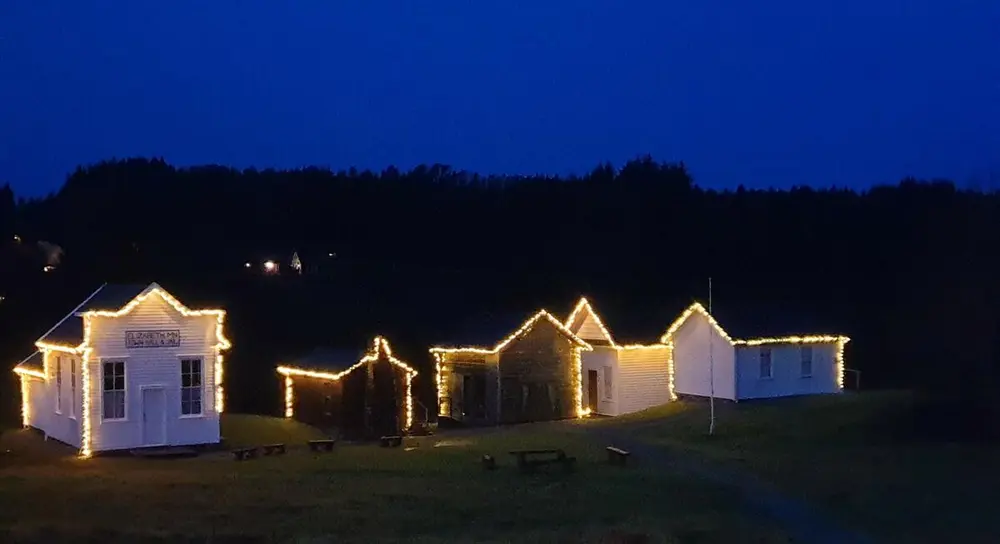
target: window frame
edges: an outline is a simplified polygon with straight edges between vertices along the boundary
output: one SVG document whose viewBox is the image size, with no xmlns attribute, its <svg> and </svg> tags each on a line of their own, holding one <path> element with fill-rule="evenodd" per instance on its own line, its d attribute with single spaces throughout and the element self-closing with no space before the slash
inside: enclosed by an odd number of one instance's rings
<svg viewBox="0 0 1000 544">
<path fill-rule="evenodd" d="M 614 400 L 614 382 L 613 367 L 609 365 L 604 365 L 602 369 L 603 389 L 603 398 L 610 401 Z"/>
<path fill-rule="evenodd" d="M 128 385 L 128 360 L 124 357 L 108 357 L 100 359 L 101 392 L 100 399 L 101 404 L 100 421 L 103 423 L 128 422 L 128 402 L 129 398 Z M 115 417 L 110 418 L 106 417 L 105 405 L 106 393 L 120 391 L 117 389 L 105 390 L 105 379 L 106 375 L 105 371 L 107 363 L 122 363 L 123 390 L 121 388 L 123 400 L 123 416 L 119 418 Z"/>
<path fill-rule="evenodd" d="M 70 389 L 71 393 L 70 402 L 70 412 L 69 417 L 75 420 L 77 417 L 75 406 L 76 397 L 77 375 L 76 377 L 77 367 L 76 359 L 70 356 Z"/>
<path fill-rule="evenodd" d="M 802 345 L 800 351 L 800 378 L 811 378 L 814 374 L 814 351 L 812 346 Z M 805 366 L 808 362 L 809 373 L 805 373 Z M 807 353 L 809 357 L 806 357 Z"/>
<path fill-rule="evenodd" d="M 205 398 L 206 380 L 206 368 L 205 363 L 206 357 L 202 355 L 182 355 L 178 357 L 178 393 L 179 417 L 183 419 L 201 418 L 206 416 Z M 200 381 L 199 385 L 195 386 L 184 386 L 184 377 L 185 375 L 183 366 L 185 361 L 198 361 L 199 370 L 198 374 Z M 195 413 L 185 413 L 184 390 L 199 390 L 199 396 L 198 402 L 200 410 Z M 193 371 L 186 374 L 193 376 Z"/>
<path fill-rule="evenodd" d="M 55 374 L 56 389 L 55 400 L 55 406 L 54 410 L 56 414 L 61 415 L 63 414 L 62 405 L 62 355 L 56 355 Z"/>
<path fill-rule="evenodd" d="M 773 379 L 774 374 L 773 370 L 773 351 L 770 347 L 760 346 L 758 353 L 758 378 L 764 380 Z M 767 368 L 768 372 L 766 376 L 764 373 L 764 368 L 765 354 L 766 352 Z"/>
</svg>

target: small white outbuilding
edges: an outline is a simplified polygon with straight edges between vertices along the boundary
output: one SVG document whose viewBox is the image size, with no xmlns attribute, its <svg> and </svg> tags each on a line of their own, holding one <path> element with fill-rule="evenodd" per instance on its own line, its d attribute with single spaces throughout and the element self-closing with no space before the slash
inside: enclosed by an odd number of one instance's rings
<svg viewBox="0 0 1000 544">
<path fill-rule="evenodd" d="M 674 376 L 674 390 L 676 394 L 705 397 L 711 396 L 735 401 L 740 400 L 842 392 L 845 372 L 844 347 L 850 341 L 847 336 L 827 334 L 798 334 L 749 339 L 734 339 L 700 303 L 693 303 L 673 322 L 661 338 L 661 342 L 672 346 L 672 364 Z"/>
<path fill-rule="evenodd" d="M 627 344 L 617 342 L 587 299 L 581 298 L 565 322 L 565 327 L 591 345 L 594 350 L 582 352 L 583 405 L 592 413 L 610 416 L 623 415 L 666 403 L 674 399 L 672 369 L 670 363 L 670 346 L 664 343 L 642 344 Z"/>
<path fill-rule="evenodd" d="M 152 447 L 212 444 L 220 441 L 220 414 L 224 408 L 222 351 L 231 347 L 223 332 L 225 310 L 191 310 L 155 283 L 145 285 L 103 285 L 34 343 L 38 350 L 14 368 L 21 380 L 23 425 L 41 430 L 48 437 L 76 447 L 85 458 L 95 452 Z"/>
</svg>

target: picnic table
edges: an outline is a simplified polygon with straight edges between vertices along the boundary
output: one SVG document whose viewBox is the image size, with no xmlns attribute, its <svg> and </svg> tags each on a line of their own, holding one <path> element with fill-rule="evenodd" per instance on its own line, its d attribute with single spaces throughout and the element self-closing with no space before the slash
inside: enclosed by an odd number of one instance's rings
<svg viewBox="0 0 1000 544">
<path fill-rule="evenodd" d="M 519 469 L 523 472 L 529 472 L 540 466 L 551 464 L 561 464 L 565 470 L 571 470 L 577 458 L 573 457 L 568 457 L 563 449 L 546 449 L 544 450 L 520 450 L 510 451 L 509 454 L 516 457 Z"/>
</svg>

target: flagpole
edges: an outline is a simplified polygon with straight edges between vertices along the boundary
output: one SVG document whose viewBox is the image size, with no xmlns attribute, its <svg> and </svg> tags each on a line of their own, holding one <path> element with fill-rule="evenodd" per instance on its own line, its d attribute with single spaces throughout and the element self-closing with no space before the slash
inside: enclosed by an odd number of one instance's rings
<svg viewBox="0 0 1000 544">
<path fill-rule="evenodd" d="M 714 328 L 710 325 L 708 328 L 709 338 L 709 356 L 710 378 L 710 416 L 709 435 L 714 435 L 715 421 L 714 398 L 714 370 L 713 341 Z M 710 276 L 708 282 L 708 309 L 710 315 L 712 312 L 712 281 Z"/>
</svg>

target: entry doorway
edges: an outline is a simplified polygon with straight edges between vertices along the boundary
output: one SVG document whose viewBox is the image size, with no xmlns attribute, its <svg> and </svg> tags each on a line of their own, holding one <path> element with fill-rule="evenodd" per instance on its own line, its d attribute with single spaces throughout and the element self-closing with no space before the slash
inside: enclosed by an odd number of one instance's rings
<svg viewBox="0 0 1000 544">
<path fill-rule="evenodd" d="M 597 413 L 599 400 L 598 393 L 598 372 L 595 370 L 588 370 L 587 377 L 588 401 L 588 407 L 592 412 Z"/>
<path fill-rule="evenodd" d="M 147 387 L 142 389 L 142 442 L 144 446 L 162 446 L 166 444 L 166 408 L 165 389 L 161 387 Z"/>
</svg>

